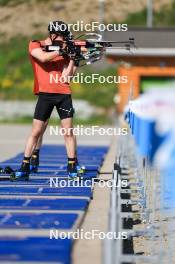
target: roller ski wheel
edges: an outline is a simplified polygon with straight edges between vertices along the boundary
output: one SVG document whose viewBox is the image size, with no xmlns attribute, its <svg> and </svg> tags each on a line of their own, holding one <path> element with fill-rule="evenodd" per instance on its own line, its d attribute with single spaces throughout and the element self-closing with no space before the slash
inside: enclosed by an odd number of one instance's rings
<svg viewBox="0 0 175 264">
<path fill-rule="evenodd" d="M 68 172 L 68 179 L 74 181 L 74 180 L 78 180 L 79 178 L 78 172 Z"/>
<path fill-rule="evenodd" d="M 3 170 L 4 171 L 2 167 L 0 167 L 0 174 L 3 174 Z"/>
<path fill-rule="evenodd" d="M 10 181 L 28 181 L 29 179 L 29 173 L 28 172 L 16 171 L 12 173 L 11 173 L 10 177 Z"/>
<path fill-rule="evenodd" d="M 86 169 L 85 166 L 83 166 L 77 165 L 76 168 L 79 175 L 82 176 L 84 174 L 85 174 Z"/>
<path fill-rule="evenodd" d="M 30 172 L 33 173 L 38 173 L 38 165 L 30 165 Z"/>
</svg>

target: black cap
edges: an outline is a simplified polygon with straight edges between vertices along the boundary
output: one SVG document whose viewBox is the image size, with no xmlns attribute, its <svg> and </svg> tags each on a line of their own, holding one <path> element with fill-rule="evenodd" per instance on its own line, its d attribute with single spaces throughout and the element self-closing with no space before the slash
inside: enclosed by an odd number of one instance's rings
<svg viewBox="0 0 175 264">
<path fill-rule="evenodd" d="M 68 30 L 68 25 L 62 21 L 53 21 L 49 23 L 48 27 L 48 31 L 52 34 L 60 34 L 64 36 L 68 36 L 70 33 L 69 28 Z"/>
</svg>

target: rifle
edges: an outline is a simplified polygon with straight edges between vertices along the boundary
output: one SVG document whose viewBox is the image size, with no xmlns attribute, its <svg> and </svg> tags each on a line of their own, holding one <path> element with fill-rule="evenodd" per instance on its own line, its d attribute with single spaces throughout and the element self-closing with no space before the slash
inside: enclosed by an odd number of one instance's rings
<svg viewBox="0 0 175 264">
<path fill-rule="evenodd" d="M 52 45 L 48 45 L 44 47 L 44 50 L 48 52 L 55 51 L 59 51 L 61 55 L 65 55 L 70 57 L 74 59 L 77 66 L 82 66 L 94 63 L 94 62 L 98 61 L 102 58 L 105 53 L 106 49 L 114 47 L 120 49 L 125 49 L 130 51 L 131 47 L 135 47 L 135 43 L 134 38 L 129 38 L 129 40 L 127 41 L 106 41 L 102 40 L 102 35 L 94 33 L 89 33 L 81 35 L 74 39 L 70 38 L 68 38 L 64 41 L 53 41 Z M 62 48 L 64 43 L 65 43 L 66 48 Z"/>
</svg>

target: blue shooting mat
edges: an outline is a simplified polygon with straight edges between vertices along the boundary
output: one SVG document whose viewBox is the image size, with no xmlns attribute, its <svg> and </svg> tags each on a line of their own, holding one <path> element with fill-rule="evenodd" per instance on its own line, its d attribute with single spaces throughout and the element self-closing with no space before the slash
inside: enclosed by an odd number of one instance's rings
<svg viewBox="0 0 175 264">
<path fill-rule="evenodd" d="M 33 172 L 29 175 L 36 175 L 40 176 L 38 175 L 45 176 L 56 176 L 54 175 L 60 176 L 64 176 L 62 177 L 68 176 L 67 171 L 66 169 L 61 169 L 57 170 L 59 169 L 52 170 L 54 169 L 50 169 L 49 165 L 48 167 L 44 169 L 39 167 L 38 172 L 36 173 Z M 98 170 L 86 170 L 86 174 L 92 175 L 93 174 L 97 174 L 98 172 Z M 15 169 L 19 169 L 20 166 L 13 166 L 15 165 L 11 166 L 11 169 L 12 167 L 15 171 Z M 0 174 L 0 176 L 2 175 L 4 176 L 9 174 Z"/>
<path fill-rule="evenodd" d="M 19 264 L 23 261 L 37 262 L 45 263 L 46 262 L 60 264 L 71 264 L 71 257 L 72 241 L 69 239 L 52 239 L 41 237 L 27 237 L 23 238 L 17 237 L 0 237 L 0 262 L 4 262 L 6 261 L 10 263 L 14 262 Z"/>
<path fill-rule="evenodd" d="M 71 229 L 74 225 L 79 216 L 79 214 L 73 213 L 37 213 L 34 212 L 30 213 L 24 213 L 21 211 L 20 213 L 12 212 L 8 213 L 4 213 L 4 214 L 0 213 L 0 217 L 4 216 L 3 217 L 0 222 L 0 229 L 52 229 Z"/>
<path fill-rule="evenodd" d="M 92 146 L 82 145 L 78 147 L 78 153 L 93 153 L 94 151 L 101 154 L 102 153 L 106 152 L 108 149 L 108 147 L 104 146 Z M 66 154 L 65 146 L 63 145 L 57 145 L 49 144 L 51 145 L 47 144 L 49 145 L 43 145 L 42 150 L 44 154 L 44 152 L 46 153 L 51 150 L 53 152 L 55 151 L 57 153 Z"/>
<path fill-rule="evenodd" d="M 0 187 L 0 195 L 27 195 L 46 196 L 44 195 L 51 196 L 83 196 L 91 198 L 92 196 L 92 189 L 87 187 L 74 187 L 56 188 L 48 188 L 30 187 L 23 187 L 21 188 L 20 186 L 12 187 L 8 186 L 10 187 Z"/>
<path fill-rule="evenodd" d="M 7 181 L 10 177 L 10 175 L 0 175 L 0 187 L 2 187 L 4 185 L 10 185 L 14 186 L 19 185 L 34 186 L 32 185 L 44 187 L 50 186 L 50 180 L 51 182 L 53 178 L 55 182 L 57 178 L 58 183 L 64 180 L 66 182 L 70 181 L 69 182 L 69 186 L 76 186 L 70 183 L 74 181 L 69 180 L 67 173 L 68 172 L 62 173 L 64 172 L 43 172 L 39 171 L 38 173 L 31 173 L 30 176 L 30 180 L 28 181 L 17 181 L 15 182 Z M 97 178 L 98 178 L 98 172 L 86 172 L 79 178 L 81 182 L 91 181 L 92 183 L 92 179 Z M 86 186 L 88 185 L 83 185 Z"/>
<path fill-rule="evenodd" d="M 49 186 L 50 183 L 49 179 L 37 179 L 32 177 L 31 179 L 30 177 L 30 181 L 16 182 L 7 181 L 7 179 L 10 177 L 8 176 L 7 175 L 6 180 L 0 180 L 0 188 L 4 186 L 5 185 L 10 185 L 14 186 L 19 185 L 25 185 L 30 186 L 30 185 L 34 186 L 32 185 L 39 186 Z M 60 180 L 61 182 L 61 179 Z"/>
<path fill-rule="evenodd" d="M 95 171 L 91 170 L 93 171 L 88 170 L 90 171 L 85 171 L 84 175 L 83 173 L 83 178 L 89 178 L 87 177 L 92 178 L 93 178 L 97 176 L 98 175 L 98 171 Z M 67 172 L 65 171 L 57 171 L 53 174 L 56 176 L 67 176 Z M 41 172 L 39 171 L 38 173 L 42 174 L 40 175 L 45 174 L 45 172 Z M 37 173 L 36 175 L 38 175 Z"/>
<path fill-rule="evenodd" d="M 62 180 L 68 180 L 66 168 L 67 158 L 65 147 L 58 145 L 43 145 L 40 157 L 41 165 L 38 173 L 31 173 L 29 181 L 10 182 L 3 180 L 9 175 L 0 175 L 0 229 L 12 230 L 10 237 L 4 237 L 0 236 L 0 262 L 18 263 L 19 264 L 22 262 L 43 263 L 71 264 L 72 239 L 51 239 L 44 237 L 23 237 L 17 236 L 13 230 L 26 230 L 34 229 L 46 230 L 50 229 L 61 230 L 67 229 L 71 231 L 77 222 L 83 215 L 87 208 L 92 197 L 92 187 L 76 187 L 69 182 L 69 187 L 50 188 L 50 177 L 57 177 L 58 183 Z M 88 180 L 92 181 L 92 179 L 98 177 L 98 172 L 109 147 L 102 147 L 80 146 L 78 149 L 79 160 L 80 164 L 85 165 L 87 170 L 83 177 L 83 181 Z M 14 169 L 19 169 L 23 157 L 23 153 L 21 153 L 0 164 L 1 167 L 10 166 Z"/>
<path fill-rule="evenodd" d="M 63 162 L 67 161 L 67 156 L 57 155 L 49 155 L 47 156 L 43 154 L 40 155 L 42 155 L 41 157 L 41 161 L 51 161 L 53 160 L 56 164 L 59 161 L 65 161 Z M 88 155 L 84 155 L 79 158 L 80 161 L 83 161 L 87 162 L 87 160 L 85 160 L 89 157 L 91 162 L 95 161 L 99 162 L 104 159 L 104 155 L 100 155 L 96 156 L 95 153 L 94 154 Z M 21 160 L 23 157 L 23 153 L 22 153 L 19 155 L 14 157 L 7 160 L 8 161 L 17 161 L 17 162 Z"/>
<path fill-rule="evenodd" d="M 39 167 L 39 171 L 54 171 L 55 173 L 55 174 L 61 170 L 61 173 L 66 174 L 67 170 L 67 165 L 57 166 L 48 165 L 50 166 L 45 165 L 47 166 L 40 165 Z M 87 173 L 92 172 L 98 172 L 101 166 L 99 165 L 87 165 L 86 168 Z M 15 166 L 13 167 L 19 168 L 19 166 Z"/>
<path fill-rule="evenodd" d="M 88 172 L 91 171 L 98 171 L 99 170 L 101 166 L 99 165 L 88 165 L 87 164 L 86 169 Z M 62 167 L 65 169 L 66 171 L 66 165 Z"/>
<path fill-rule="evenodd" d="M 52 167 L 52 166 L 57 168 L 58 169 L 62 169 L 62 166 L 66 167 L 67 159 L 63 160 L 64 161 L 57 160 L 57 163 L 56 161 L 51 159 L 49 162 L 48 160 L 42 161 L 42 158 L 40 161 L 40 166 L 44 168 L 45 167 Z M 11 160 L 3 162 L 0 163 L 0 165 L 4 167 L 5 166 L 14 166 L 19 168 L 21 164 L 22 158 L 18 160 Z M 80 162 L 80 164 L 86 164 L 86 167 L 92 167 L 90 166 L 94 167 L 97 166 L 97 167 L 101 165 L 103 161 L 102 160 L 98 161 L 87 161 L 87 160 L 83 162 Z"/>
<path fill-rule="evenodd" d="M 89 203 L 89 199 L 72 199 L 74 198 L 68 199 L 64 198 L 58 199 L 31 199 L 17 198 L 13 197 L 9 198 L 4 198 L 0 197 L 0 210 L 6 209 L 10 209 L 10 210 L 14 209 L 27 210 L 37 210 L 35 209 L 42 210 L 78 210 L 85 211 Z"/>
<path fill-rule="evenodd" d="M 35 177 L 39 178 L 41 179 L 45 177 L 46 178 L 55 177 L 64 178 L 64 179 L 68 178 L 68 175 L 66 171 L 43 171 L 39 170 L 38 173 L 31 173 L 30 176 L 31 174 L 31 179 Z M 84 180 L 89 179 L 96 178 L 98 177 L 98 173 L 100 172 L 97 171 L 87 171 L 82 175 L 84 176 L 82 176 Z"/>
<path fill-rule="evenodd" d="M 42 179 L 43 176 L 52 176 L 52 177 L 56 176 L 65 177 L 63 178 L 68 177 L 67 172 L 68 171 L 63 170 L 65 171 L 61 170 L 62 171 L 58 170 L 60 171 L 51 170 L 47 171 L 38 169 L 40 170 L 36 173 L 31 173 L 31 174 L 33 177 L 36 176 L 40 177 L 40 175 Z"/>
<path fill-rule="evenodd" d="M 40 180 L 42 184 L 43 183 L 47 181 L 48 183 L 49 178 L 52 177 L 59 177 L 60 179 L 63 178 L 68 178 L 67 172 L 65 171 L 59 171 L 59 174 L 57 175 L 56 176 L 57 172 L 58 171 L 40 171 L 40 170 L 36 173 L 31 173 L 30 176 L 30 181 L 28 183 L 30 184 L 31 181 L 36 182 L 36 185 L 38 180 Z M 10 174 L 0 174 L 0 186 L 3 179 L 9 179 Z M 15 185 L 17 182 L 14 183 L 14 184 Z M 14 167 L 13 168 L 14 170 Z"/>
<path fill-rule="evenodd" d="M 30 180 L 28 181 L 15 181 L 17 182 L 8 181 L 6 180 L 10 177 L 9 176 L 3 177 L 1 178 L 0 183 L 0 188 L 6 185 L 15 187 L 16 186 L 23 186 L 23 185 L 31 187 L 33 186 L 38 187 L 64 187 L 68 186 L 73 187 L 77 187 L 78 185 L 81 187 L 89 187 L 92 185 L 92 181 L 95 177 L 94 176 L 84 175 L 80 178 L 81 179 L 76 181 L 74 180 L 69 180 L 68 177 L 51 176 L 49 177 L 44 175 L 45 178 L 42 178 L 37 175 L 33 176 L 31 173 Z"/>
<path fill-rule="evenodd" d="M 65 145 L 43 145 L 41 149 L 41 155 L 44 156 L 56 156 L 66 157 L 66 150 L 64 146 Z M 101 156 L 106 154 L 108 150 L 108 147 L 106 146 L 103 147 L 99 146 L 79 146 L 77 152 L 79 154 L 85 156 L 89 155 L 96 156 Z M 16 155 L 16 157 L 20 157 L 24 154 L 22 153 L 20 153 Z"/>
</svg>

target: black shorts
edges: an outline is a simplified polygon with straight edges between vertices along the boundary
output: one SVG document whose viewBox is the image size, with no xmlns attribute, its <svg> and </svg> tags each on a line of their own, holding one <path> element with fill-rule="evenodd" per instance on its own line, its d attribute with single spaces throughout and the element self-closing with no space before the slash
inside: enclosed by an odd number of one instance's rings
<svg viewBox="0 0 175 264">
<path fill-rule="evenodd" d="M 72 99 L 70 94 L 62 94 L 44 93 L 39 93 L 34 115 L 34 119 L 40 120 L 41 121 L 45 121 L 50 118 L 52 112 L 54 108 L 55 106 L 61 120 L 64 119 L 73 117 L 74 111 L 72 103 Z"/>
</svg>

